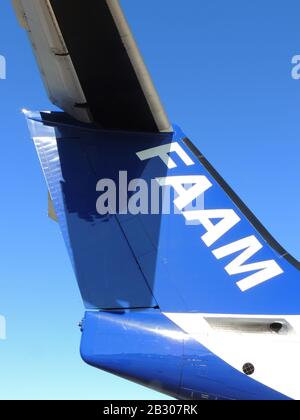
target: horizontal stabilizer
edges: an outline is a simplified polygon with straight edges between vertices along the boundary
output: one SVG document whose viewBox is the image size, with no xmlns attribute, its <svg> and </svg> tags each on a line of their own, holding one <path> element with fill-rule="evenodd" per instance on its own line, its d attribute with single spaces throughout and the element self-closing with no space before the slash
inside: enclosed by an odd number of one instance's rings
<svg viewBox="0 0 300 420">
<path fill-rule="evenodd" d="M 63 0 L 14 0 L 14 5 L 21 25 L 27 29 L 50 99 L 56 105 L 79 121 L 96 123 L 104 128 L 147 132 L 170 131 L 170 124 L 157 93 L 123 13 L 117 0 L 89 0 L 85 1 Z"/>
</svg>

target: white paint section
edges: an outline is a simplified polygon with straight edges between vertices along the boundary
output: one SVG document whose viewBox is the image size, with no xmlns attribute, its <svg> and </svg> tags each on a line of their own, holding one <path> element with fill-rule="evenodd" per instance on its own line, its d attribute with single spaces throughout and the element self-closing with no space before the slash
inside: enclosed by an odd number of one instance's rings
<svg viewBox="0 0 300 420">
<path fill-rule="evenodd" d="M 173 159 L 168 155 L 173 152 L 176 153 L 187 166 L 191 166 L 195 164 L 189 156 L 179 144 L 179 143 L 175 142 L 170 144 L 160 146 L 152 148 L 136 153 L 138 157 L 141 161 L 149 160 L 158 157 L 164 162 L 169 169 L 173 169 L 177 168 L 177 165 Z"/>
<path fill-rule="evenodd" d="M 175 205 L 185 218 L 187 222 L 197 222 L 205 227 L 207 231 L 201 238 L 207 247 L 211 247 L 217 240 L 221 238 L 229 231 L 240 222 L 240 218 L 233 209 L 204 209 L 200 211 L 188 211 L 187 207 L 209 190 L 213 185 L 206 176 L 195 176 L 171 176 L 163 178 L 157 178 L 157 181 L 161 187 L 172 187 L 178 196 L 174 201 Z M 256 237 L 253 235 L 222 247 L 212 251 L 215 257 L 219 260 L 240 251 L 244 251 L 225 267 L 225 271 L 231 276 L 244 273 L 253 272 L 253 274 L 235 283 L 243 293 L 270 280 L 284 273 L 282 269 L 275 260 L 260 261 L 253 263 L 245 264 L 247 261 L 261 250 L 263 246 Z M 159 157 L 170 170 L 177 168 L 177 164 L 170 156 L 170 152 L 176 152 L 183 162 L 188 166 L 195 164 L 178 143 L 172 143 L 170 144 L 149 149 L 136 153 L 140 160 L 148 160 Z M 222 219 L 218 224 L 212 224 L 211 219 Z M 186 185 L 192 185 L 189 189 Z"/>
<path fill-rule="evenodd" d="M 245 292 L 272 279 L 273 279 L 284 273 L 280 267 L 275 260 L 268 260 L 258 263 L 252 264 L 252 269 L 259 270 L 254 274 L 236 283 L 242 292 Z M 227 267 L 225 267 L 225 268 L 227 272 Z"/>
<path fill-rule="evenodd" d="M 173 176 L 175 177 L 156 178 L 159 185 L 163 187 L 170 186 L 175 190 L 178 196 L 174 201 L 175 206 L 180 210 L 182 210 L 189 205 L 200 196 L 205 192 L 212 187 L 212 183 L 204 176 Z M 193 186 L 187 189 L 186 190 L 185 186 L 187 185 L 191 185 Z"/>
<path fill-rule="evenodd" d="M 286 396 L 295 400 L 300 400 L 300 365 L 299 361 L 300 349 L 300 316 L 259 316 L 207 314 L 193 313 L 164 313 L 168 318 L 191 337 L 234 368 L 243 373 L 242 369 L 245 363 L 252 363 L 255 367 L 255 372 L 251 378 Z M 265 320 L 269 322 L 283 320 L 290 325 L 289 329 L 277 334 L 278 333 L 256 331 L 250 332 L 246 328 L 244 332 L 238 328 L 221 327 L 223 319 L 232 320 Z M 214 329 L 209 319 L 220 319 L 220 327 Z"/>
<path fill-rule="evenodd" d="M 247 261 L 263 248 L 263 246 L 254 235 L 253 235 L 222 247 L 213 251 L 214 256 L 219 260 L 240 251 L 244 251 L 241 254 L 225 267 L 225 269 L 229 275 L 233 275 L 256 271 L 255 273 L 237 283 L 238 287 L 244 292 L 254 287 L 278 276 L 283 273 L 283 271 L 276 262 L 275 260 L 271 260 L 256 262 L 257 263 L 245 264 L 246 260 Z"/>
<path fill-rule="evenodd" d="M 219 210 L 205 210 L 185 212 L 183 214 L 187 221 L 197 221 L 204 226 L 207 231 L 202 237 L 203 242 L 209 247 L 213 245 L 215 242 L 223 236 L 237 224 L 240 222 L 240 218 L 233 209 L 221 209 Z M 216 224 L 212 224 L 211 220 L 215 220 L 216 219 L 221 219 L 221 221 Z"/>
</svg>

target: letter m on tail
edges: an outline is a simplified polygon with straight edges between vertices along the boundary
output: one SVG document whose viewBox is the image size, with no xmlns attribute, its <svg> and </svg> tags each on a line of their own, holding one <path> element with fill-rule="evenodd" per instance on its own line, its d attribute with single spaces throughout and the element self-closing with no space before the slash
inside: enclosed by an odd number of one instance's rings
<svg viewBox="0 0 300 420">
<path fill-rule="evenodd" d="M 247 264 L 244 264 L 259 251 L 263 248 L 262 244 L 258 240 L 258 239 L 253 235 L 215 250 L 212 252 L 218 260 L 241 251 L 244 251 L 229 264 L 225 268 L 225 269 L 229 275 L 234 275 L 257 271 L 255 273 L 242 280 L 237 283 L 238 287 L 244 292 L 269 280 L 283 273 L 283 271 L 275 260 L 270 260 Z"/>
</svg>

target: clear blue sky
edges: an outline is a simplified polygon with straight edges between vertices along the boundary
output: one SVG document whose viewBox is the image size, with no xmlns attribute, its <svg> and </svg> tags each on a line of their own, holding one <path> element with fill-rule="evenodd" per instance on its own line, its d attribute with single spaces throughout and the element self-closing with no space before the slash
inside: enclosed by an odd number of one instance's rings
<svg viewBox="0 0 300 420">
<path fill-rule="evenodd" d="M 300 260 L 300 135 L 298 130 L 300 123 L 300 82 L 291 78 L 291 58 L 300 52 L 299 1 L 257 0 L 122 0 L 124 8 L 171 119 L 182 127 L 188 135 L 280 242 Z M 56 398 L 85 399 L 153 399 L 161 396 L 148 390 L 88 367 L 81 361 L 78 350 L 80 335 L 77 325 L 84 311 L 66 251 L 57 226 L 46 217 L 47 192 L 36 155 L 20 110 L 24 107 L 35 110 L 52 108 L 45 94 L 26 35 L 18 26 L 9 0 L 2 0 L 0 16 L 0 54 L 6 56 L 8 80 L 0 80 L 1 151 L 0 160 L 0 189 L 1 193 L 0 222 L 0 311 L 7 319 L 7 341 L 0 341 L 0 399 Z"/>
</svg>

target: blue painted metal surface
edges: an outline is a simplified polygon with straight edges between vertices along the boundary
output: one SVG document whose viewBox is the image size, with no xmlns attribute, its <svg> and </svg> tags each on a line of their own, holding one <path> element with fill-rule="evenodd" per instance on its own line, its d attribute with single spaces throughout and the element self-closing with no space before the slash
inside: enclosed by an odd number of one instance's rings
<svg viewBox="0 0 300 420">
<path fill-rule="evenodd" d="M 199 399 L 272 400 L 288 399 L 286 397 L 253 380 L 232 368 L 200 344 L 192 339 L 164 316 L 159 310 L 148 310 L 146 311 L 128 311 L 116 313 L 100 312 L 87 312 L 83 324 L 83 333 L 81 347 L 81 355 L 86 362 L 93 366 L 163 392 L 180 399 Z"/>
<path fill-rule="evenodd" d="M 300 314 L 300 305 L 298 295 L 300 287 L 300 272 L 271 248 L 207 170 L 197 159 L 183 141 L 184 135 L 180 129 L 176 127 L 174 133 L 156 134 L 109 132 L 74 122 L 61 113 L 53 114 L 28 114 L 29 125 L 34 138 L 64 236 L 71 255 L 80 289 L 87 308 L 121 308 L 154 307 L 158 305 L 163 312 L 188 312 L 273 315 Z M 214 247 L 219 247 L 254 234 L 264 246 L 249 262 L 257 262 L 272 259 L 284 270 L 282 274 L 246 292 L 242 292 L 235 284 L 246 275 L 230 276 L 224 269 L 225 264 L 232 260 L 233 256 L 218 261 L 200 238 L 206 230 L 201 226 L 187 226 L 182 215 L 122 215 L 100 216 L 96 210 L 96 202 L 99 195 L 96 190 L 96 183 L 103 178 L 111 178 L 118 184 L 119 171 L 128 171 L 128 179 L 142 178 L 148 182 L 157 177 L 193 175 L 205 175 L 213 186 L 205 195 L 205 209 L 234 209 L 241 219 L 240 223 L 224 235 Z M 175 154 L 177 167 L 169 170 L 160 158 L 143 161 L 139 160 L 136 153 L 148 148 L 177 142 L 195 164 L 187 167 Z"/>
<path fill-rule="evenodd" d="M 62 113 L 28 113 L 27 118 L 63 234 L 87 311 L 84 319 L 81 352 L 83 359 L 91 365 L 142 384 L 180 399 L 286 399 L 288 398 L 234 369 L 170 321 L 163 313 L 190 313 L 264 315 L 296 315 L 300 313 L 299 290 L 299 271 L 268 244 L 209 171 L 186 144 L 184 133 L 176 126 L 174 133 L 158 134 L 107 132 L 93 126 L 81 124 Z M 123 193 L 128 187 L 119 185 L 120 171 L 126 171 L 128 180 L 142 179 L 150 186 L 152 179 L 181 176 L 202 176 L 213 185 L 205 193 L 205 209 L 233 209 L 241 221 L 216 241 L 214 249 L 253 235 L 264 245 L 247 263 L 275 260 L 283 273 L 244 292 L 236 285 L 246 274 L 229 275 L 224 268 L 235 256 L 217 260 L 212 251 L 200 238 L 206 231 L 203 225 L 187 225 L 181 212 L 166 214 L 162 212 L 163 201 L 155 214 L 124 214 L 128 203 L 117 195 L 117 214 L 101 216 L 97 210 L 96 203 L 99 197 L 96 186 L 100 179 L 112 179 Z M 136 154 L 147 149 L 170 144 L 179 146 L 193 164 L 188 166 L 175 152 L 170 157 L 176 162 L 171 169 L 160 157 L 142 160 Z M 153 197 L 149 191 L 149 204 Z"/>
</svg>

